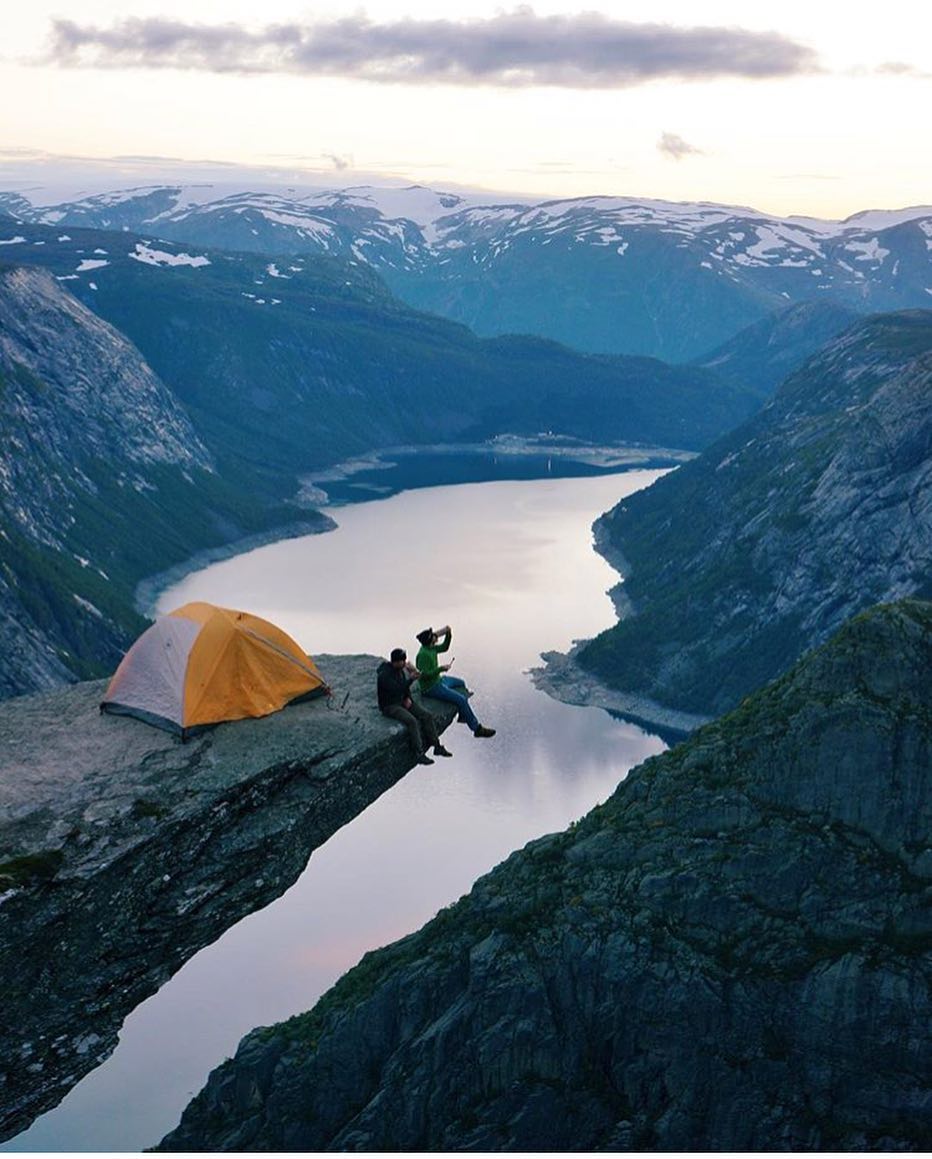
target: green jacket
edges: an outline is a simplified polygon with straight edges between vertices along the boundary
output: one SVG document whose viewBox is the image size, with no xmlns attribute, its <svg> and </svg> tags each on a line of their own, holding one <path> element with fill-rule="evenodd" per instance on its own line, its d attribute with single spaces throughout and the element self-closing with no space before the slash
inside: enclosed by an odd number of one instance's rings
<svg viewBox="0 0 932 1159">
<path fill-rule="evenodd" d="M 415 666 L 420 673 L 419 685 L 422 693 L 426 692 L 440 681 L 441 675 L 438 654 L 448 650 L 451 642 L 451 633 L 446 633 L 441 642 L 433 647 L 422 645 L 415 660 Z"/>
</svg>

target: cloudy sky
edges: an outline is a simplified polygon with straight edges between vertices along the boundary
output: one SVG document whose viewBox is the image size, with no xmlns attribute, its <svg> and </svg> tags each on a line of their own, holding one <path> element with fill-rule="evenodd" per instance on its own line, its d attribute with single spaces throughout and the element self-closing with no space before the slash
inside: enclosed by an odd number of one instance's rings
<svg viewBox="0 0 932 1159">
<path fill-rule="evenodd" d="M 229 165 L 254 167 L 258 178 L 319 186 L 375 179 L 476 187 L 545 196 L 612 194 L 743 204 L 776 213 L 842 217 L 862 209 L 932 203 L 932 159 L 927 128 L 932 86 L 932 5 L 894 0 L 868 10 L 804 0 L 752 4 L 730 0 L 594 0 L 584 5 L 558 0 L 511 6 L 472 0 L 369 0 L 361 4 L 265 0 L 32 0 L 4 6 L 0 65 L 0 188 L 63 165 L 61 158 L 123 158 L 109 170 L 126 183 L 147 182 L 170 170 L 213 175 Z M 33 158 L 48 158 L 42 171 L 26 165 Z"/>
</svg>

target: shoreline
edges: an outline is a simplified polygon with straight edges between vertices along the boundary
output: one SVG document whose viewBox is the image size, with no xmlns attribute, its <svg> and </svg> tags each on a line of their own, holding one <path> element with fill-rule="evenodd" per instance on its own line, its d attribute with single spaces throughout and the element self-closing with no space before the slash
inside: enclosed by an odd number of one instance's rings
<svg viewBox="0 0 932 1159">
<path fill-rule="evenodd" d="M 621 692 L 606 685 L 582 669 L 574 659 L 586 641 L 577 641 L 569 652 L 550 651 L 541 653 L 543 665 L 529 670 L 531 680 L 537 688 L 563 703 L 585 707 L 596 707 L 625 718 L 638 725 L 648 727 L 663 739 L 677 743 L 714 718 L 675 710 L 639 694 Z"/>
<path fill-rule="evenodd" d="M 555 699 L 568 704 L 601 708 L 654 731 L 664 739 L 676 743 L 715 718 L 674 709 L 635 692 L 623 692 L 610 687 L 582 668 L 575 659 L 588 641 L 578 639 L 568 652 L 550 651 L 540 653 L 544 665 L 528 670 L 534 685 Z M 630 572 L 630 566 L 620 549 L 610 543 L 605 522 L 608 513 L 604 513 L 593 522 L 593 548 L 618 574 L 618 580 L 607 592 L 613 604 L 618 622 L 636 615 L 636 609 L 625 589 L 626 572 Z"/>
<path fill-rule="evenodd" d="M 330 481 L 344 481 L 367 470 L 389 470 L 398 465 L 393 459 L 425 454 L 473 455 L 500 454 L 513 458 L 530 457 L 548 454 L 556 458 L 600 467 L 607 472 L 618 467 L 618 473 L 633 470 L 675 466 L 694 458 L 696 453 L 676 449 L 629 444 L 611 445 L 580 444 L 555 436 L 537 438 L 505 434 L 481 443 L 418 446 L 410 445 L 376 449 L 312 473 L 303 473 L 297 477 L 298 489 L 296 503 L 308 509 L 305 519 L 197 551 L 186 559 L 140 580 L 134 589 L 133 608 L 141 615 L 153 620 L 155 606 L 162 593 L 188 576 L 211 565 L 277 542 L 335 530 L 339 523 L 311 505 L 343 506 L 350 502 L 365 502 L 387 497 L 410 488 L 388 489 L 385 495 L 360 495 L 358 500 L 335 502 L 320 485 Z"/>
<path fill-rule="evenodd" d="M 636 615 L 636 607 L 625 589 L 626 576 L 631 570 L 631 566 L 621 550 L 611 544 L 605 520 L 608 513 L 603 513 L 592 524 L 593 540 L 593 548 L 618 574 L 618 579 L 607 592 L 615 608 L 616 616 L 619 621 Z"/>
<path fill-rule="evenodd" d="M 525 457 L 543 456 L 575 462 L 605 470 L 649 469 L 666 466 L 672 467 L 690 461 L 698 453 L 677 448 L 631 444 L 606 444 L 582 443 L 560 435 L 522 436 L 505 433 L 482 442 L 466 443 L 405 444 L 374 449 L 326 468 L 300 474 L 299 481 L 314 490 L 318 484 L 349 479 L 356 474 L 370 470 L 387 470 L 398 465 L 396 460 L 423 455 L 497 455 L 513 459 Z"/>
<path fill-rule="evenodd" d="M 211 565 L 271 544 L 309 535 L 322 534 L 333 530 L 339 525 L 334 520 L 320 512 L 308 512 L 308 518 L 301 522 L 287 524 L 196 552 L 186 559 L 139 581 L 134 591 L 133 605 L 137 613 L 153 620 L 156 603 L 163 592 L 188 576 Z M 317 519 L 311 519 L 310 515 L 316 515 Z"/>
</svg>

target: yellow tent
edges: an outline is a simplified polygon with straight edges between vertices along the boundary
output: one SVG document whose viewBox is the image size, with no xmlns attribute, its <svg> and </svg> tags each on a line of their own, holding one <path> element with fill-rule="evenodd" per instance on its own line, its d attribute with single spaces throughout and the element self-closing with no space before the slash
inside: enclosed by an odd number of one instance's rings
<svg viewBox="0 0 932 1159">
<path fill-rule="evenodd" d="M 315 664 L 283 630 L 258 616 L 194 601 L 160 618 L 136 640 L 124 657 L 112 679 L 100 710 L 133 716 L 185 736 L 188 730 L 220 722 L 261 716 L 277 711 L 293 701 L 329 691 Z"/>
</svg>

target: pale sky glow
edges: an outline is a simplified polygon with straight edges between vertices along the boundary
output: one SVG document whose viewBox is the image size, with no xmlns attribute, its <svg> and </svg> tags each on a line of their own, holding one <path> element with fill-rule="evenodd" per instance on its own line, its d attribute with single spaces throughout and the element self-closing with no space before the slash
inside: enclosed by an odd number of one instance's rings
<svg viewBox="0 0 932 1159">
<path fill-rule="evenodd" d="M 932 7 L 909 0 L 891 0 L 871 12 L 797 0 L 776 4 L 668 0 L 574 3 L 545 0 L 523 7 L 461 0 L 372 0 L 361 5 L 270 0 L 262 5 L 233 0 L 34 0 L 5 7 L 0 55 L 0 188 L 9 188 L 29 153 L 100 158 L 131 155 L 246 165 L 315 187 L 378 179 L 479 187 L 541 196 L 626 195 L 750 205 L 772 213 L 841 217 L 863 209 L 932 203 L 932 159 L 925 128 L 932 95 Z M 136 166 L 138 182 L 159 180 L 158 166 Z"/>
</svg>

